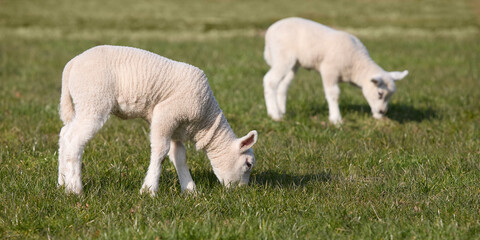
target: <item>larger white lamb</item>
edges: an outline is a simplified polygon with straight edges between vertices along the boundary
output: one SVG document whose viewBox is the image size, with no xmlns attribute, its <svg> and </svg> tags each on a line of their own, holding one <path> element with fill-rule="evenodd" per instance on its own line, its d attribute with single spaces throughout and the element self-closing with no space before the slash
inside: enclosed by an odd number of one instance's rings
<svg viewBox="0 0 480 240">
<path fill-rule="evenodd" d="M 141 191 L 153 195 L 157 192 L 161 166 L 167 153 L 177 171 L 182 191 L 194 191 L 195 186 L 186 163 L 186 151 L 182 142 L 190 139 L 194 141 L 197 149 L 205 149 L 210 160 L 215 174 L 225 186 L 247 184 L 255 159 L 251 147 L 257 142 L 257 131 L 252 131 L 242 138 L 237 139 L 214 97 L 205 75 L 202 70 L 188 64 L 174 61 L 147 51 L 130 47 L 110 46 L 98 46 L 88 50 L 77 56 L 67 63 L 63 71 L 60 115 L 64 125 L 60 133 L 59 144 L 59 169 L 58 184 L 66 186 L 66 191 L 78 194 L 82 193 L 81 170 L 81 157 L 86 144 L 104 124 L 111 114 L 124 118 L 142 118 L 150 123 L 151 160 Z"/>
<path fill-rule="evenodd" d="M 340 90 L 338 86 L 338 82 L 349 82 L 361 88 L 364 96 L 370 106 L 374 118 L 381 118 L 386 114 L 388 101 L 396 89 L 394 81 L 402 79 L 407 75 L 409 71 L 397 72 L 387 72 L 380 67 L 371 59 L 365 46 L 354 36 L 345 32 L 336 30 L 310 20 L 295 17 L 280 20 L 269 27 L 266 33 L 264 57 L 267 63 L 271 68 L 263 78 L 264 92 L 268 114 L 275 120 L 280 120 L 286 112 L 286 102 L 288 88 L 299 66 L 320 72 L 323 82 L 324 89 L 329 108 L 329 121 L 335 124 L 340 124 L 342 120 L 338 104 Z"/>
</svg>

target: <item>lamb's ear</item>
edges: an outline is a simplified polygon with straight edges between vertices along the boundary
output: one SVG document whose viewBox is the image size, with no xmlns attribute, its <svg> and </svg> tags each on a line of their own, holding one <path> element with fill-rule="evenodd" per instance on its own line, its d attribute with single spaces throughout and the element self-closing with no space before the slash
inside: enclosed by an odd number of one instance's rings
<svg viewBox="0 0 480 240">
<path fill-rule="evenodd" d="M 253 130 L 254 131 L 251 131 L 245 136 L 239 139 L 238 140 L 238 149 L 239 147 L 240 152 L 244 152 L 251 148 L 257 141 L 258 134 L 257 131 Z"/>
<path fill-rule="evenodd" d="M 408 75 L 408 70 L 406 70 L 402 72 L 395 71 L 393 72 L 389 72 L 389 73 L 393 80 L 397 81 L 402 79 L 406 76 Z"/>
<path fill-rule="evenodd" d="M 383 81 L 380 75 L 376 75 L 372 77 L 371 82 L 373 83 L 377 86 L 379 86 Z"/>
</svg>

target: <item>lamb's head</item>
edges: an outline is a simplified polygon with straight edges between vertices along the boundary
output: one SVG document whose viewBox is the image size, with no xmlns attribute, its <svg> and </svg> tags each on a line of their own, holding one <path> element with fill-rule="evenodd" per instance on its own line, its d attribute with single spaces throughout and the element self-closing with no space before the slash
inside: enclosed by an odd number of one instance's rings
<svg viewBox="0 0 480 240">
<path fill-rule="evenodd" d="M 391 97 L 396 91 L 395 81 L 403 79 L 409 72 L 406 70 L 402 72 L 385 72 L 372 76 L 369 82 L 364 86 L 362 88 L 363 93 L 367 101 L 371 108 L 372 113 L 374 118 L 380 119 L 386 114 L 388 107 L 388 102 Z"/>
<path fill-rule="evenodd" d="M 255 163 L 255 158 L 251 147 L 256 143 L 258 135 L 254 129 L 244 137 L 234 140 L 226 150 L 221 154 L 220 158 L 215 161 L 212 161 L 212 166 L 215 174 L 221 183 L 228 187 L 239 185 L 246 185 L 249 181 L 251 171 Z"/>
</svg>

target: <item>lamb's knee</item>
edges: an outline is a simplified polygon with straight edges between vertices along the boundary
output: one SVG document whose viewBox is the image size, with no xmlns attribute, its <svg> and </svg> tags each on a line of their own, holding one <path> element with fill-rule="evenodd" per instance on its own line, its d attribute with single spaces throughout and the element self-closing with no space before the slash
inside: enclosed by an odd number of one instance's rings
<svg viewBox="0 0 480 240">
<path fill-rule="evenodd" d="M 340 93 L 340 87 L 339 89 L 338 85 L 333 85 L 335 86 L 331 86 L 325 87 L 325 93 L 327 100 L 332 101 L 338 102 L 339 97 Z"/>
<path fill-rule="evenodd" d="M 69 124 L 65 132 L 61 132 L 61 138 L 63 138 L 65 142 L 64 143 L 70 146 L 83 148 L 89 140 L 93 138 L 93 137 L 101 128 L 106 121 L 109 116 L 94 116 L 86 115 L 81 117 L 77 117 L 73 122 Z"/>
<path fill-rule="evenodd" d="M 286 95 L 290 86 L 295 75 L 296 69 L 293 69 L 287 73 L 279 84 L 278 87 L 278 91 L 280 94 L 284 94 Z"/>
<path fill-rule="evenodd" d="M 152 139 L 151 146 L 151 160 L 155 160 L 159 159 L 163 161 L 165 156 L 169 153 L 170 149 L 170 140 L 166 138 L 162 138 L 158 139 Z"/>
<path fill-rule="evenodd" d="M 271 69 L 264 77 L 263 81 L 264 89 L 267 92 L 276 91 L 281 80 L 283 76 L 280 75 L 282 74 L 277 73 L 276 70 Z"/>
</svg>

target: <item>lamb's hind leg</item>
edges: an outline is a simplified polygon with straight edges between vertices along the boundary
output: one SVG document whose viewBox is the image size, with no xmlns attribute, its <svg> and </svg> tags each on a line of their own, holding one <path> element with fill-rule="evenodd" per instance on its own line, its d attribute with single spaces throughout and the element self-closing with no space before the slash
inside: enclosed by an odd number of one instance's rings
<svg viewBox="0 0 480 240">
<path fill-rule="evenodd" d="M 268 115 L 273 119 L 277 121 L 281 119 L 283 115 L 278 105 L 277 96 L 278 87 L 281 82 L 294 66 L 295 64 L 295 59 L 288 59 L 281 61 L 279 60 L 275 61 L 271 68 L 264 77 L 263 81 L 264 89 L 264 93 Z"/>
<path fill-rule="evenodd" d="M 150 135 L 151 147 L 151 153 L 150 162 L 146 176 L 144 182 L 140 191 L 140 193 L 148 193 L 152 196 L 154 196 L 158 190 L 159 184 L 159 179 L 161 171 L 161 166 L 170 148 L 171 137 L 176 125 L 175 119 L 173 117 L 170 113 L 175 111 L 164 110 L 161 106 L 157 106 L 153 112 L 151 123 L 151 131 Z"/>
<path fill-rule="evenodd" d="M 286 112 L 286 105 L 288 89 L 295 75 L 298 68 L 298 66 L 295 66 L 287 73 L 278 86 L 277 93 L 277 103 L 278 109 L 281 115 L 283 116 Z"/>
<path fill-rule="evenodd" d="M 81 194 L 83 190 L 81 179 L 81 166 L 82 164 L 81 159 L 85 146 L 101 128 L 108 118 L 108 114 L 100 115 L 82 114 L 82 112 L 77 112 L 74 120 L 63 128 L 60 139 L 59 171 L 59 185 L 64 184 L 66 188 L 66 192 L 71 192 L 77 194 Z"/>
<path fill-rule="evenodd" d="M 59 142 L 58 161 L 59 165 L 58 166 L 58 186 L 62 186 L 65 184 L 66 168 L 66 160 L 64 156 L 66 145 L 64 137 L 65 139 L 65 134 L 68 130 L 71 124 L 67 123 L 64 127 L 63 126 L 59 135 Z"/>
<path fill-rule="evenodd" d="M 174 165 L 176 169 L 181 187 L 182 192 L 186 191 L 189 192 L 194 192 L 196 187 L 194 182 L 192 178 L 186 162 L 186 151 L 184 145 L 179 141 L 171 141 L 170 146 L 169 158 Z"/>
</svg>

